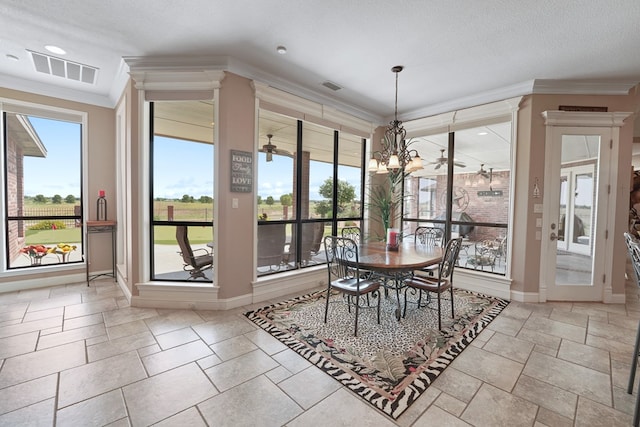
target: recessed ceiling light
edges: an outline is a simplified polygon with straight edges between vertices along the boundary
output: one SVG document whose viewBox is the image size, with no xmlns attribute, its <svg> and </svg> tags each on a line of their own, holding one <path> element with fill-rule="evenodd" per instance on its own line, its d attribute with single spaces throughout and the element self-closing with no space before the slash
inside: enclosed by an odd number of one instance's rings
<svg viewBox="0 0 640 427">
<path fill-rule="evenodd" d="M 61 55 L 65 55 L 66 53 L 67 52 L 63 49 L 57 46 L 53 45 L 48 45 L 44 47 L 46 48 L 45 49 L 52 53 Z"/>
<path fill-rule="evenodd" d="M 479 131 L 477 135 L 482 136 L 488 135 L 488 132 L 484 131 L 480 132 Z"/>
<path fill-rule="evenodd" d="M 14 61 L 19 61 L 19 57 L 15 55 L 10 54 L 6 54 L 6 58 L 7 58 Z"/>
<path fill-rule="evenodd" d="M 287 50 L 285 46 L 278 46 L 276 49 L 276 51 L 280 54 L 286 54 L 287 52 Z"/>
</svg>

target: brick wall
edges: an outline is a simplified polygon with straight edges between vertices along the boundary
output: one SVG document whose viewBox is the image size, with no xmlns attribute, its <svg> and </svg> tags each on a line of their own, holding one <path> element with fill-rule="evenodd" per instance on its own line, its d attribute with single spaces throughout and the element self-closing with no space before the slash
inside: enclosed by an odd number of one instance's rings
<svg viewBox="0 0 640 427">
<path fill-rule="evenodd" d="M 15 140 L 9 135 L 7 143 L 7 191 L 8 209 L 9 215 L 21 215 L 24 204 L 23 167 L 23 157 L 22 148 L 17 145 Z M 20 255 L 20 250 L 24 245 L 24 226 L 22 221 L 10 221 L 8 225 L 9 261 L 12 261 Z"/>
</svg>

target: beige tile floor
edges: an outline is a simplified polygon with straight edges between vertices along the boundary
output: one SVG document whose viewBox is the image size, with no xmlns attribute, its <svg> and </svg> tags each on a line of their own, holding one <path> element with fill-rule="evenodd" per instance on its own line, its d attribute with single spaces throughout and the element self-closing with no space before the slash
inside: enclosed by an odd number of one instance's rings
<svg viewBox="0 0 640 427">
<path fill-rule="evenodd" d="M 251 306 L 225 312 L 147 309 L 130 307 L 117 286 L 109 280 L 95 281 L 90 288 L 80 284 L 0 294 L 0 426 L 246 426 L 442 426 L 630 426 L 635 398 L 626 393 L 636 327 L 640 318 L 640 302 L 636 285 L 627 282 L 627 305 L 576 303 L 523 304 L 514 302 L 454 361 L 424 394 L 396 422 L 388 418 L 241 316 Z"/>
</svg>

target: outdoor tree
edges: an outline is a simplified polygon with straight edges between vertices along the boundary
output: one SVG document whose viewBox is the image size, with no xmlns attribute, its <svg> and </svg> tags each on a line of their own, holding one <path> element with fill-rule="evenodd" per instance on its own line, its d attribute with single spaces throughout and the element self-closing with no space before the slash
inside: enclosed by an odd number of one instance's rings
<svg viewBox="0 0 640 427">
<path fill-rule="evenodd" d="M 338 180 L 338 195 L 337 200 L 338 208 L 338 212 L 341 213 L 345 210 L 356 197 L 355 191 L 355 187 L 344 180 Z M 333 192 L 333 178 L 327 178 L 321 186 L 318 191 L 320 195 L 329 200 L 333 200 L 334 197 Z"/>
<path fill-rule="evenodd" d="M 262 196 L 258 195 L 257 198 L 257 204 L 259 205 L 263 203 Z"/>
<path fill-rule="evenodd" d="M 281 205 L 286 206 L 290 206 L 292 205 L 292 201 L 293 199 L 292 194 L 284 194 L 280 196 L 280 201 Z"/>
<path fill-rule="evenodd" d="M 275 202 L 273 197 L 272 196 L 268 196 L 266 199 L 266 204 L 270 206 L 274 204 Z"/>
<path fill-rule="evenodd" d="M 288 219 L 288 212 L 289 208 L 292 204 L 293 199 L 292 194 L 283 194 L 285 195 L 281 195 L 280 200 L 283 210 L 283 219 Z"/>
<path fill-rule="evenodd" d="M 37 194 L 33 199 L 34 202 L 39 204 L 43 204 L 47 203 L 47 198 L 45 198 L 45 196 L 41 194 Z"/>
<path fill-rule="evenodd" d="M 60 195 L 57 194 L 52 197 L 52 203 L 55 204 L 62 204 L 63 199 L 62 198 Z"/>
<path fill-rule="evenodd" d="M 194 197 L 186 194 L 182 196 L 181 202 L 186 203 L 193 203 L 194 201 Z"/>
<path fill-rule="evenodd" d="M 65 203 L 70 204 L 72 204 L 76 202 L 76 198 L 75 196 L 70 194 L 65 197 Z"/>
<path fill-rule="evenodd" d="M 213 198 L 209 196 L 202 196 L 197 200 L 201 203 L 205 204 L 209 204 L 213 202 Z"/>
<path fill-rule="evenodd" d="M 321 216 L 321 218 L 326 218 L 327 214 L 331 212 L 331 208 L 332 208 L 330 201 L 325 200 L 315 203 L 314 209 L 317 214 Z"/>
</svg>

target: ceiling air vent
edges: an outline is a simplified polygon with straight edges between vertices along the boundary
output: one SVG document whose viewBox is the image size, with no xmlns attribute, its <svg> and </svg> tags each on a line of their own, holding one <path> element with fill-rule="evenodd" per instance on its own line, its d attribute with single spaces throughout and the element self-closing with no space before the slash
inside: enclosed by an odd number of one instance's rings
<svg viewBox="0 0 640 427">
<path fill-rule="evenodd" d="M 334 91 L 337 91 L 343 88 L 334 83 L 329 81 L 326 81 L 322 83 L 322 85 Z"/>
<path fill-rule="evenodd" d="M 98 68 L 57 58 L 49 55 L 32 51 L 30 51 L 36 71 L 56 76 L 75 81 L 91 84 L 95 84 L 97 75 Z"/>
</svg>

